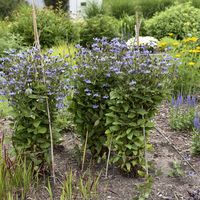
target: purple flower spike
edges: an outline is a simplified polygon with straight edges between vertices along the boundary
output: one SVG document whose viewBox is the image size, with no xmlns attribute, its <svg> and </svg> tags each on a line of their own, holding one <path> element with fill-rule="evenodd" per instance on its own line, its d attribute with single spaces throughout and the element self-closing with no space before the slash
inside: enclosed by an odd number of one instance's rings
<svg viewBox="0 0 200 200">
<path fill-rule="evenodd" d="M 199 130 L 200 130 L 200 122 L 199 117 L 197 112 L 195 115 L 194 122 L 193 120 L 194 124 L 194 127 Z"/>
<path fill-rule="evenodd" d="M 175 101 L 174 97 L 172 97 L 171 104 L 174 108 L 175 105 Z"/>
</svg>

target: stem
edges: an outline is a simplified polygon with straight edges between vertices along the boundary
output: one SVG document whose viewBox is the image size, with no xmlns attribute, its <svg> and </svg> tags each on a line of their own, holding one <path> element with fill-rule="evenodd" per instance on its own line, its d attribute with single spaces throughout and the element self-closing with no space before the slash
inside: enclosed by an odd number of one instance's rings
<svg viewBox="0 0 200 200">
<path fill-rule="evenodd" d="M 85 159 L 87 146 L 88 138 L 88 130 L 86 133 L 86 137 L 85 141 L 83 154 L 82 163 L 81 171 L 83 171 L 84 167 Z"/>
<path fill-rule="evenodd" d="M 51 123 L 51 118 L 50 114 L 49 103 L 48 98 L 46 98 L 47 111 L 48 117 L 49 129 L 50 135 L 51 149 L 51 154 L 52 168 L 52 173 L 53 181 L 54 185 L 56 181 L 55 178 L 55 172 L 54 159 L 54 155 L 53 140 L 53 135 Z"/>
<path fill-rule="evenodd" d="M 148 167 L 147 152 L 147 147 L 146 149 L 147 144 L 146 131 L 145 126 L 143 126 L 143 130 L 144 142 L 144 154 L 145 162 L 146 174 L 147 178 L 149 173 L 148 172 Z M 142 115 L 142 119 L 144 120 L 144 115 Z"/>
<path fill-rule="evenodd" d="M 109 150 L 107 159 L 106 168 L 106 172 L 105 176 L 107 179 L 108 175 L 108 169 L 110 157 L 112 144 L 113 136 L 113 134 L 110 139 Z"/>
</svg>

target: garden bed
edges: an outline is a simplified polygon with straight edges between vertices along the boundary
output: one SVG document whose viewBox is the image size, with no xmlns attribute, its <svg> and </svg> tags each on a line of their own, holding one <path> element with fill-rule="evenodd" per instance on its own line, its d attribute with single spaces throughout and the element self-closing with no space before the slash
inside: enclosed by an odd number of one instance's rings
<svg viewBox="0 0 200 200">
<path fill-rule="evenodd" d="M 153 167 L 150 168 L 150 173 L 154 178 L 152 191 L 149 199 L 161 200 L 166 199 L 170 200 L 177 199 L 200 199 L 198 198 L 191 198 L 190 193 L 193 193 L 200 188 L 200 177 L 184 162 L 183 162 L 181 157 L 172 146 L 158 131 L 154 130 L 151 134 L 150 141 L 154 148 L 154 151 L 147 156 Z M 87 161 L 85 167 L 86 168 L 84 173 L 89 173 L 91 177 L 95 177 L 101 173 L 98 189 L 99 197 L 96 199 L 104 200 L 108 199 L 119 200 L 131 200 L 137 193 L 136 185 L 143 183 L 144 179 L 125 175 L 115 167 L 110 166 L 107 180 L 105 177 L 105 164 L 96 164 L 91 160 L 89 155 L 87 155 Z M 56 172 L 57 180 L 55 190 L 55 199 L 60 199 L 61 185 L 64 179 L 65 173 L 71 169 L 77 174 L 81 173 L 80 161 L 81 157 L 75 152 L 74 147 L 79 144 L 78 138 L 70 131 L 63 135 L 63 143 L 55 149 Z M 169 110 L 167 104 L 161 106 L 158 114 L 155 119 L 156 124 L 163 132 L 166 136 L 179 151 L 180 154 L 191 163 L 198 173 L 200 173 L 200 158 L 191 156 L 190 150 L 191 142 L 191 133 L 187 132 L 174 131 L 169 127 L 168 120 L 168 114 Z M 33 188 L 29 195 L 30 199 L 41 200 L 46 199 L 50 199 L 46 187 L 44 183 L 48 180 L 44 180 L 38 188 Z M 8 133 L 8 129 L 6 126 L 7 122 L 2 120 L 1 123 L 3 129 Z M 175 161 L 181 165 L 176 168 L 172 165 Z M 182 175 L 175 175 L 180 169 Z"/>
</svg>

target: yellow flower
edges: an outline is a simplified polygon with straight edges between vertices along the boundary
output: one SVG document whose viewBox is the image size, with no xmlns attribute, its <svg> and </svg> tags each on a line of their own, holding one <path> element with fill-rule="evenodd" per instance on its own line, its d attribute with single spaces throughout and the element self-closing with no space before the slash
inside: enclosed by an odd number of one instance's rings
<svg viewBox="0 0 200 200">
<path fill-rule="evenodd" d="M 195 49 L 193 50 L 189 50 L 190 53 L 200 53 L 200 49 Z"/>
<path fill-rule="evenodd" d="M 197 63 L 192 62 L 189 62 L 188 64 L 189 66 L 193 66 Z"/>
<path fill-rule="evenodd" d="M 200 46 L 197 46 L 196 49 L 199 50 L 200 50 Z"/>
<path fill-rule="evenodd" d="M 168 36 L 172 37 L 174 34 L 172 33 L 168 33 Z"/>
<path fill-rule="evenodd" d="M 178 46 L 180 44 L 177 42 L 172 43 L 173 46 Z"/>
<path fill-rule="evenodd" d="M 176 58 L 180 58 L 181 56 L 181 54 L 176 54 L 175 56 Z"/>
<path fill-rule="evenodd" d="M 167 43 L 165 42 L 159 42 L 158 46 L 161 47 L 166 47 L 167 45 Z"/>
<path fill-rule="evenodd" d="M 190 38 L 186 38 L 182 41 L 186 43 L 189 42 L 195 42 L 199 39 L 196 37 L 188 37 Z"/>
</svg>

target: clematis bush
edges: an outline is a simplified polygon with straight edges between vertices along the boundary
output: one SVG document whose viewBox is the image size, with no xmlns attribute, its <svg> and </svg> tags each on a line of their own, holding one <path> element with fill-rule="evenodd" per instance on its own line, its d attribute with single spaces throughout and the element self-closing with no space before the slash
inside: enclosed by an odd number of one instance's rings
<svg viewBox="0 0 200 200">
<path fill-rule="evenodd" d="M 73 67 L 72 85 L 74 88 L 70 110 L 73 114 L 73 119 L 77 128 L 77 132 L 81 137 L 84 144 L 88 134 L 87 143 L 87 147 L 91 152 L 94 157 L 99 158 L 108 153 L 108 145 L 112 142 L 112 152 L 111 161 L 125 171 L 129 172 L 136 169 L 144 168 L 144 148 L 148 149 L 150 145 L 145 145 L 145 138 L 148 140 L 149 131 L 153 126 L 152 118 L 154 115 L 159 104 L 168 92 L 167 85 L 171 82 L 168 78 L 170 74 L 169 70 L 173 65 L 174 62 L 170 56 L 166 55 L 154 55 L 144 48 L 136 49 L 128 47 L 125 41 L 121 41 L 118 39 L 114 39 L 110 42 L 105 38 L 95 40 L 90 50 L 77 45 L 78 52 L 76 56 L 76 66 Z"/>
<path fill-rule="evenodd" d="M 49 125 L 47 107 L 47 101 L 48 99 L 51 120 L 51 124 L 54 128 L 53 130 L 54 144 L 58 143 L 60 138 L 59 134 L 55 129 L 55 121 L 58 109 L 63 106 L 64 89 L 67 85 L 66 76 L 67 78 L 66 71 L 67 65 L 64 60 L 56 56 L 51 56 L 51 50 L 46 55 L 42 55 L 37 49 L 34 48 L 20 53 L 15 53 L 15 51 L 8 52 L 7 57 L 0 59 L 0 73 L 1 87 L 0 89 L 1 95 L 5 95 L 13 110 L 14 122 L 12 139 L 16 152 L 28 158 L 28 160 L 33 161 L 36 166 L 44 166 L 44 164 L 50 163 L 50 154 L 49 156 L 50 142 Z"/>
</svg>

